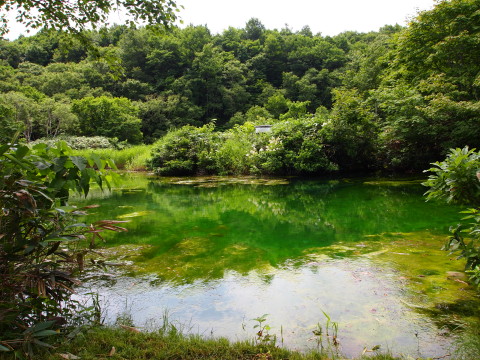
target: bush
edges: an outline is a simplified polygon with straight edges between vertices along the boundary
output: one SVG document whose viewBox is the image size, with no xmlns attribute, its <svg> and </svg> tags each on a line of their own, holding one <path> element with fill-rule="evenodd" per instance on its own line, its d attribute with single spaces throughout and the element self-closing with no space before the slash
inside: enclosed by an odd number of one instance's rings
<svg viewBox="0 0 480 360">
<path fill-rule="evenodd" d="M 468 147 L 461 149 L 452 149 L 444 161 L 432 163 L 435 166 L 425 171 L 435 173 L 429 176 L 428 180 L 423 184 L 430 188 L 426 193 L 428 199 L 444 199 L 449 203 L 472 204 L 476 206 L 480 205 L 480 175 L 480 153 L 473 149 L 469 150 Z"/>
<path fill-rule="evenodd" d="M 40 143 L 44 143 L 49 146 L 53 146 L 60 140 L 64 141 L 69 147 L 76 150 L 83 149 L 105 149 L 114 148 L 115 141 L 106 137 L 100 136 L 94 136 L 90 137 L 80 136 L 81 137 L 73 136 L 62 136 L 51 139 L 45 138 L 39 139 L 30 143 L 33 146 Z"/>
<path fill-rule="evenodd" d="M 449 229 L 452 234 L 446 243 L 443 249 L 453 252 L 459 253 L 458 258 L 464 258 L 466 261 L 465 270 L 469 276 L 471 282 L 480 288 L 480 247 L 478 244 L 480 237 L 480 152 L 476 152 L 475 149 L 470 150 L 466 147 L 462 149 L 452 149 L 444 161 L 433 163 L 434 166 L 427 171 L 435 173 L 423 184 L 431 188 L 426 193 L 428 199 L 443 199 L 450 203 L 456 203 L 472 205 L 475 207 L 461 212 L 468 215 L 462 219 L 463 223 Z"/>
<path fill-rule="evenodd" d="M 188 125 L 170 132 L 165 136 L 154 144 L 152 151 L 152 158 L 148 165 L 158 174 L 163 175 L 178 176 L 217 173 L 215 165 L 214 153 L 218 145 L 219 134 L 213 133 L 214 126 L 212 123 L 199 128 Z"/>
<path fill-rule="evenodd" d="M 244 174 L 265 175 L 299 175 L 322 174 L 338 170 L 338 166 L 331 161 L 328 147 L 324 145 L 323 126 L 319 117 L 293 119 L 277 122 L 270 133 L 255 133 L 255 128 L 253 124 L 248 122 L 222 133 L 213 133 L 213 125 L 207 125 L 201 128 L 189 126 L 170 132 L 155 144 L 152 154 L 150 166 L 158 175 L 170 175 L 175 176 L 205 174 L 240 175 Z"/>
<path fill-rule="evenodd" d="M 330 161 L 330 155 L 324 145 L 324 140 L 322 119 L 311 117 L 313 118 L 291 119 L 279 122 L 273 125 L 271 135 L 257 138 L 264 139 L 263 143 L 257 144 L 256 151 L 253 155 L 257 171 L 262 174 L 277 175 L 282 175 L 286 174 L 299 175 L 322 174 L 338 170 L 338 166 Z"/>
<path fill-rule="evenodd" d="M 109 184 L 108 177 L 103 172 L 107 164 L 112 164 L 97 157 L 89 159 L 71 155 L 70 148 L 62 141 L 55 147 L 50 147 L 44 144 L 37 144 L 32 148 L 22 145 L 0 144 L 0 205 L 2 212 L 0 219 L 0 278 L 2 285 L 0 296 L 0 351 L 18 350 L 17 356 L 22 358 L 21 353 L 31 354 L 34 346 L 50 347 L 45 341 L 60 329 L 72 324 L 78 314 L 79 309 L 70 296 L 76 281 L 73 276 L 73 270 L 83 267 L 84 248 L 76 249 L 73 245 L 90 233 L 92 237 L 90 245 L 94 245 L 94 237 L 101 228 L 121 230 L 111 222 L 99 222 L 92 227 L 72 222 L 75 216 L 85 213 L 69 205 L 69 192 L 74 191 L 88 195 L 91 179 L 100 184 Z M 93 169 L 93 165 L 97 167 L 97 171 Z"/>
<path fill-rule="evenodd" d="M 258 134 L 255 134 L 255 128 L 253 124 L 249 122 L 242 125 L 237 125 L 232 129 L 227 131 L 220 137 L 221 141 L 215 153 L 215 164 L 219 174 L 224 175 L 232 175 L 247 174 L 250 172 L 254 159 L 252 155 L 252 150 L 254 147 L 255 139 Z"/>
</svg>

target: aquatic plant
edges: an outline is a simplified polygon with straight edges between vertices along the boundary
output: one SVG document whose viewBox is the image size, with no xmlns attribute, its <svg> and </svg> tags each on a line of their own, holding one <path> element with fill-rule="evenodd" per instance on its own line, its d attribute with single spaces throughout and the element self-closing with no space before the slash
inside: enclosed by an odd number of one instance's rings
<svg viewBox="0 0 480 360">
<path fill-rule="evenodd" d="M 339 343 L 338 336 L 338 322 L 333 322 L 330 317 L 326 312 L 322 310 L 322 312 L 326 319 L 325 327 L 323 328 L 319 321 L 316 325 L 316 328 L 312 332 L 317 344 L 317 349 L 323 353 L 324 352 L 335 354 L 339 353 L 338 352 Z"/>
<path fill-rule="evenodd" d="M 276 335 L 268 333 L 272 329 L 266 322 L 268 314 L 263 314 L 262 316 L 252 319 L 258 323 L 252 327 L 257 330 L 255 340 L 255 344 L 260 345 L 275 346 L 277 340 Z"/>
</svg>

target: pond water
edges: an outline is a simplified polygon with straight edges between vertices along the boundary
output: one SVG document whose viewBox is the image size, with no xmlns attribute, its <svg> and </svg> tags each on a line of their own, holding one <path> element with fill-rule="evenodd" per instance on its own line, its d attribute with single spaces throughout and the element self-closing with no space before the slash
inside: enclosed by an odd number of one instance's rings
<svg viewBox="0 0 480 360">
<path fill-rule="evenodd" d="M 86 202 L 100 204 L 101 208 L 93 209 L 88 219 L 128 220 L 125 233 L 104 233 L 107 249 L 101 250 L 106 260 L 117 264 L 106 271 L 89 272 L 79 293 L 98 291 L 107 322 L 113 323 L 119 317 L 128 315 L 136 326 L 146 329 L 161 326 L 165 316 L 182 331 L 209 336 L 223 336 L 234 340 L 253 339 L 257 331 L 255 319 L 265 314 L 270 334 L 277 336 L 277 344 L 300 350 L 315 349 L 321 341 L 313 332 L 322 326 L 324 346 L 332 340 L 333 322 L 338 324 L 339 351 L 346 356 L 357 356 L 379 344 L 382 351 L 426 357 L 443 356 L 451 351 L 452 337 L 451 330 L 468 317 L 470 308 L 479 308 L 475 294 L 462 277 L 463 264 L 441 249 L 450 225 L 459 220 L 458 208 L 437 203 L 425 203 L 421 181 L 402 180 L 394 181 L 363 179 L 316 180 L 228 178 L 161 179 L 140 175 L 126 175 L 123 185 L 110 193 L 93 192 Z"/>
</svg>

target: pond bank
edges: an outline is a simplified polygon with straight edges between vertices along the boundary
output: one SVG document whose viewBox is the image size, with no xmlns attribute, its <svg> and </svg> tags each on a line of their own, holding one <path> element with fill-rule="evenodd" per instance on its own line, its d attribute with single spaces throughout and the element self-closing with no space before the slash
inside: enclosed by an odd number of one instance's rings
<svg viewBox="0 0 480 360">
<path fill-rule="evenodd" d="M 331 353 L 331 349 L 322 351 L 311 351 L 307 353 L 302 353 L 271 345 L 257 344 L 253 341 L 233 342 L 223 338 L 208 338 L 195 335 L 184 335 L 172 329 L 168 331 L 160 331 L 152 333 L 138 333 L 133 329 L 117 327 L 106 327 L 98 326 L 82 333 L 70 342 L 61 345 L 49 354 L 40 354 L 35 358 L 44 360 L 73 359 L 91 360 L 106 359 L 140 360 L 155 359 L 188 359 L 259 360 L 289 359 L 294 360 L 314 360 L 347 359 L 340 354 Z M 396 360 L 407 359 L 407 357 L 395 357 L 380 350 L 365 349 L 365 355 L 360 354 L 353 359 L 360 360 Z"/>
</svg>

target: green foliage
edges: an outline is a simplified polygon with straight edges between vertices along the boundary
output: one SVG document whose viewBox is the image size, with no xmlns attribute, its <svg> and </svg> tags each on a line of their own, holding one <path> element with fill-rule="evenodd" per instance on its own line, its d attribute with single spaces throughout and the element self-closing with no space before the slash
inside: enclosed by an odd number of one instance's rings
<svg viewBox="0 0 480 360">
<path fill-rule="evenodd" d="M 374 157 L 376 146 L 376 142 L 378 131 L 375 113 L 369 104 L 363 100 L 358 92 L 354 89 L 334 90 L 335 103 L 330 118 L 325 123 L 323 131 L 333 159 L 337 164 L 341 164 L 342 168 L 351 169 L 363 169 L 374 164 Z"/>
<path fill-rule="evenodd" d="M 472 149 L 465 148 L 461 149 L 452 149 L 444 161 L 433 163 L 434 167 L 425 171 L 433 173 L 423 185 L 430 187 L 426 193 L 428 199 L 443 199 L 450 203 L 471 204 L 478 206 L 480 205 L 480 169 L 480 153 Z"/>
<path fill-rule="evenodd" d="M 270 112 L 273 116 L 273 117 L 277 119 L 283 114 L 288 111 L 288 101 L 282 93 L 276 93 L 268 98 L 267 101 L 264 106 L 266 110 Z"/>
<path fill-rule="evenodd" d="M 330 359 L 327 355 L 316 352 L 303 353 L 286 349 L 282 347 L 266 345 L 256 345 L 249 341 L 232 342 L 224 338 L 206 338 L 195 335 L 183 335 L 173 324 L 169 323 L 163 328 L 156 332 L 147 332 L 135 333 L 121 328 L 105 327 L 96 328 L 86 332 L 85 336 L 81 336 L 68 343 L 60 345 L 55 354 L 43 354 L 42 359 L 58 359 L 60 354 L 67 356 L 73 354 L 83 359 L 90 360 L 96 359 L 100 356 L 108 357 L 109 352 L 115 349 L 112 358 L 124 358 L 141 360 L 155 358 L 161 359 L 165 358 L 188 359 L 223 359 L 227 360 L 252 359 L 277 359 L 308 360 L 325 360 Z M 377 359 L 394 360 L 394 357 L 379 357 Z"/>
<path fill-rule="evenodd" d="M 459 203 L 472 205 L 476 207 L 461 212 L 468 215 L 462 219 L 464 223 L 450 228 L 452 235 L 446 243 L 444 249 L 454 253 L 459 253 L 458 259 L 465 259 L 465 270 L 469 276 L 471 282 L 475 285 L 480 288 L 480 247 L 478 243 L 480 236 L 480 153 L 466 147 L 462 149 L 452 149 L 444 161 L 434 163 L 432 168 L 426 171 L 435 173 L 423 184 L 430 188 L 426 193 L 428 199 L 443 199 L 450 203 Z M 465 225 L 465 220 L 470 221 Z"/>
<path fill-rule="evenodd" d="M 266 322 L 268 314 L 263 314 L 262 316 L 252 319 L 254 321 L 258 323 L 253 327 L 256 331 L 255 344 L 262 346 L 266 346 L 268 347 L 277 345 L 276 344 L 277 339 L 276 336 L 269 333 L 271 328 Z"/>
<path fill-rule="evenodd" d="M 71 155 L 70 150 L 65 143 L 59 142 L 56 147 L 50 147 L 44 144 L 37 144 L 31 149 L 24 145 L 2 143 L 0 147 L 0 204 L 2 211 L 0 218 L 0 275 L 2 279 L 2 291 L 0 297 L 0 344 L 9 349 L 21 348 L 30 355 L 34 346 L 49 347 L 44 338 L 58 333 L 54 330 L 72 323 L 79 312 L 78 304 L 70 300 L 72 286 L 76 284 L 72 270 L 83 267 L 84 249 L 78 249 L 75 245 L 88 234 L 92 235 L 89 245 L 94 246 L 95 235 L 102 229 L 123 230 L 111 222 L 102 221 L 90 226 L 73 222 L 74 217 L 86 213 L 81 209 L 77 209 L 68 203 L 70 191 L 74 191 L 87 195 L 92 181 L 109 187 L 109 177 L 104 172 L 107 165 L 114 167 L 113 163 L 97 157 L 87 158 Z"/>
<path fill-rule="evenodd" d="M 171 0 L 150 0 L 144 1 L 139 4 L 124 0 L 118 1 L 94 1 L 87 4 L 82 1 L 60 1 L 48 0 L 40 4 L 35 1 L 27 1 L 9 0 L 1 2 L 1 7 L 2 11 L 12 11 L 16 12 L 16 20 L 33 29 L 42 27 L 66 30 L 75 33 L 90 26 L 95 27 L 102 23 L 106 22 L 110 13 L 121 10 L 125 12 L 131 25 L 139 21 L 144 21 L 150 24 L 161 24 L 168 25 L 177 18 L 176 12 L 177 8 L 175 3 Z M 8 30 L 7 18 L 3 14 L 1 18 L 0 34 L 5 34 Z"/>
<path fill-rule="evenodd" d="M 330 160 L 328 149 L 324 144 L 324 136 L 322 128 L 322 123 L 325 119 L 319 116 L 309 118 L 291 119 L 274 123 L 271 133 L 255 133 L 254 123 L 248 122 L 222 133 L 214 133 L 212 124 L 199 128 L 188 126 L 170 132 L 155 144 L 152 154 L 151 167 L 160 175 L 231 174 L 257 174 L 271 175 L 294 174 L 322 174 L 338 170 L 338 166 Z"/>
<path fill-rule="evenodd" d="M 435 159 L 433 154 L 439 153 L 438 147 L 432 149 L 432 143 L 436 142 L 436 138 L 429 133 L 433 130 L 421 113 L 420 107 L 424 105 L 425 101 L 417 89 L 412 88 L 405 84 L 398 84 L 393 87 L 380 88 L 373 93 L 372 99 L 377 105 L 383 121 L 381 125 L 381 131 L 379 135 L 379 156 L 384 167 L 396 169 L 415 169 L 423 167 Z"/>
<path fill-rule="evenodd" d="M 34 89 L 29 87 L 22 89 L 23 92 L 11 92 L 0 94 L 0 104 L 4 110 L 0 114 L 0 119 L 4 123 L 5 134 L 2 138 L 5 142 L 15 131 L 11 130 L 21 130 L 26 141 L 31 141 L 43 137 L 53 137 L 68 133 L 75 133 L 78 128 L 78 119 L 76 115 L 72 113 L 69 102 L 55 101 L 54 99 L 43 96 L 38 96 L 40 93 Z"/>
<path fill-rule="evenodd" d="M 6 104 L 0 104 L 0 139 L 6 139 L 10 137 L 12 133 L 15 133 L 23 129 L 22 123 L 15 121 L 15 110 L 11 107 Z"/>
<path fill-rule="evenodd" d="M 201 108 L 190 102 L 188 98 L 174 95 L 164 96 L 149 99 L 145 102 L 139 103 L 140 112 L 139 116 L 142 121 L 142 130 L 146 142 L 151 143 L 167 133 L 168 130 L 186 125 L 201 125 L 199 120 L 202 114 Z"/>
<path fill-rule="evenodd" d="M 327 313 L 322 310 L 322 312 L 326 319 L 324 329 L 320 323 L 317 323 L 316 329 L 312 331 L 317 343 L 317 349 L 321 350 L 323 354 L 331 352 L 333 357 L 338 354 L 339 341 L 338 340 L 338 323 L 331 321 L 331 317 Z"/>
<path fill-rule="evenodd" d="M 255 133 L 255 129 L 252 123 L 247 122 L 241 126 L 237 125 L 231 130 L 224 133 L 221 137 L 218 147 L 215 152 L 215 166 L 219 174 L 224 175 L 248 174 L 254 162 L 251 153 L 256 134 Z"/>
<path fill-rule="evenodd" d="M 206 26 L 174 27 L 162 32 L 150 27 L 131 28 L 122 25 L 82 32 L 83 40 L 52 29 L 12 42 L 0 42 L 0 104 L 5 107 L 0 112 L 1 130 L 6 134 L 21 128 L 26 141 L 61 135 L 77 135 L 117 137 L 120 141 L 153 143 L 169 131 L 186 125 L 201 126 L 215 120 L 216 130 L 225 130 L 247 122 L 273 124 L 275 120 L 306 119 L 321 106 L 332 114 L 321 129 L 323 140 L 310 144 L 309 155 L 320 142 L 328 152 L 328 159 L 346 170 L 382 169 L 419 172 L 454 147 L 480 147 L 479 55 L 478 0 L 440 1 L 432 10 L 420 13 L 407 27 L 386 26 L 377 32 L 364 33 L 346 32 L 332 37 L 314 36 L 308 28 L 295 33 L 288 29 L 268 30 L 257 18 L 250 19 L 242 29 L 231 28 L 214 37 Z M 280 173 L 286 166 L 270 156 L 253 165 L 261 172 Z M 169 14 L 175 9 L 160 1 L 152 10 L 152 16 L 159 15 L 162 8 Z M 196 165 L 180 161 L 187 173 Z M 222 170 L 230 174 L 223 152 Z M 149 2 L 136 9 L 142 14 Z M 99 6 L 111 9 L 112 1 Z M 257 150 L 265 146 L 260 142 L 254 144 Z M 99 47 L 87 46 L 86 42 L 95 42 Z M 100 5 L 95 1 L 90 10 Z M 68 6 L 61 0 L 59 7 Z"/>
<path fill-rule="evenodd" d="M 248 122 L 253 123 L 259 124 L 259 125 L 272 122 L 272 115 L 263 107 L 257 105 L 252 107 L 244 114 L 239 112 L 232 116 L 225 126 L 225 127 L 230 128 L 234 127 L 236 125 L 241 125 Z"/>
<path fill-rule="evenodd" d="M 280 115 L 280 120 L 293 119 L 297 119 L 305 117 L 307 113 L 307 106 L 311 103 L 308 101 L 300 102 L 296 102 L 288 101 L 287 102 L 288 111 L 285 113 Z"/>
<path fill-rule="evenodd" d="M 179 175 L 193 175 L 213 172 L 215 163 L 213 156 L 216 146 L 216 141 L 218 137 L 213 131 L 214 125 L 210 123 L 200 128 L 196 128 L 192 126 L 185 126 L 179 129 L 170 132 L 160 140 L 154 144 L 152 151 L 152 159 L 149 167 L 154 169 L 157 174 L 178 176 Z"/>
<path fill-rule="evenodd" d="M 125 140 L 133 144 L 140 142 L 142 138 L 142 134 L 140 130 L 141 120 L 137 117 L 138 113 L 138 108 L 133 105 L 131 101 L 125 98 L 111 98 L 104 96 L 96 98 L 88 97 L 74 101 L 72 107 L 73 112 L 78 116 L 80 125 L 79 125 L 82 135 L 89 136 L 93 136 L 98 135 L 112 138 L 116 137 L 120 140 Z"/>
<path fill-rule="evenodd" d="M 113 161 L 118 169 L 123 169 L 131 171 L 145 170 L 150 157 L 150 151 L 153 145 L 137 145 L 133 146 L 129 146 L 118 149 L 112 147 L 104 148 L 94 148 L 90 147 L 75 151 L 75 155 L 87 157 L 97 157 L 109 159 Z"/>
<path fill-rule="evenodd" d="M 461 219 L 464 221 L 467 220 L 474 221 L 467 224 L 458 225 L 450 229 L 452 234 L 445 244 L 443 248 L 451 253 L 458 253 L 457 259 L 465 259 L 465 271 L 469 278 L 470 282 L 480 289 L 480 246 L 479 242 L 480 238 L 480 209 L 476 208 L 472 208 L 462 212 L 469 215 Z"/>
<path fill-rule="evenodd" d="M 34 141 L 30 143 L 30 147 L 40 143 L 46 144 L 51 147 L 52 147 L 60 140 L 64 141 L 69 147 L 75 150 L 86 149 L 95 149 L 100 148 L 104 149 L 109 148 L 114 148 L 114 143 L 113 139 L 108 138 L 100 136 L 87 137 L 79 136 L 58 136 L 54 138 L 42 138 Z"/>
<path fill-rule="evenodd" d="M 418 17 L 411 22 L 408 28 L 401 34 L 398 45 L 397 55 L 400 65 L 404 67 L 407 76 L 422 79 L 428 78 L 435 74 L 443 74 L 462 90 L 470 88 L 480 69 L 477 59 L 480 50 L 478 34 L 480 30 L 478 26 L 480 4 L 475 0 L 440 1 L 433 10 L 420 13 Z M 473 94 L 469 91 L 469 98 Z"/>
<path fill-rule="evenodd" d="M 35 121 L 39 112 L 38 104 L 34 100 L 19 92 L 10 92 L 0 95 L 0 103 L 2 103 L 4 111 L 2 113 L 2 121 L 6 124 L 6 128 L 21 129 L 24 137 L 27 141 L 30 141 L 34 135 L 34 131 Z M 6 137 L 1 139 L 5 143 L 12 135 L 11 133 L 6 135 Z"/>
<path fill-rule="evenodd" d="M 312 118 L 290 119 L 276 123 L 272 128 L 272 132 L 271 136 L 265 139 L 264 142 L 257 147 L 258 151 L 255 154 L 257 171 L 261 173 L 274 175 L 285 174 L 319 174 L 326 173 L 338 170 L 338 168 L 331 160 L 325 146 L 325 140 L 323 130 L 323 122 L 325 119 L 313 117 Z"/>
</svg>

